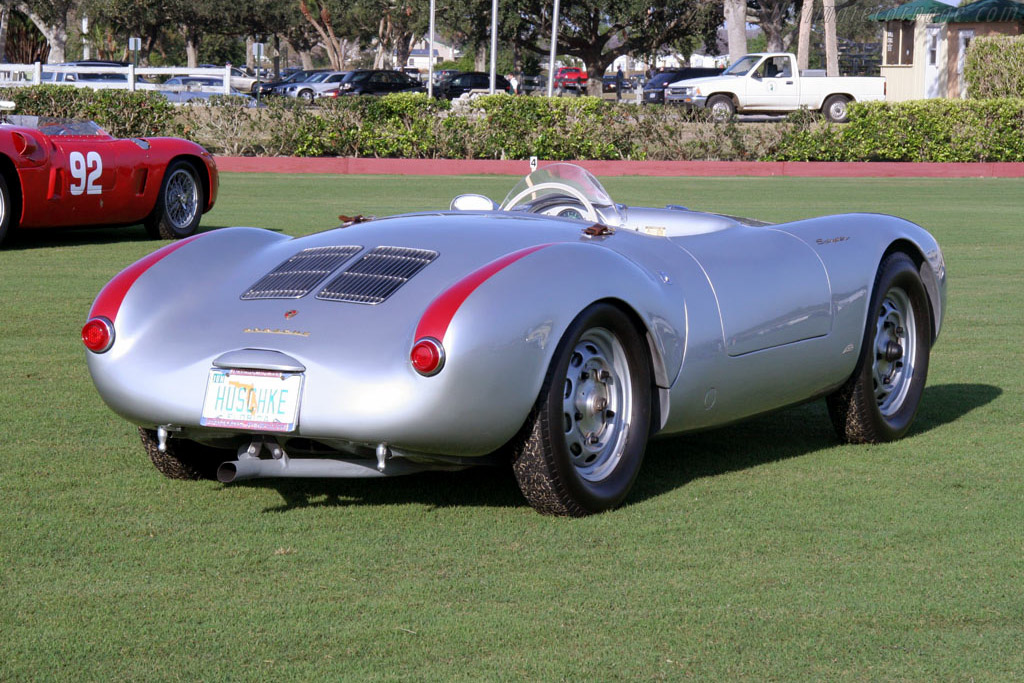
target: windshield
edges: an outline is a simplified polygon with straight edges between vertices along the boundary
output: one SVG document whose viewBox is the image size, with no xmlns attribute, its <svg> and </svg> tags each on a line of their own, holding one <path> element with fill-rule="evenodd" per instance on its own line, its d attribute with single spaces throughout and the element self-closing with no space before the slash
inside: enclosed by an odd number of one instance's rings
<svg viewBox="0 0 1024 683">
<path fill-rule="evenodd" d="M 723 75 L 734 75 L 741 76 L 746 74 L 760 61 L 761 57 L 754 55 L 749 55 L 742 58 L 723 72 Z"/>
<path fill-rule="evenodd" d="M 669 72 L 661 72 L 653 76 L 648 82 L 645 87 L 649 89 L 652 88 L 661 88 L 666 86 L 670 82 L 679 80 L 681 72 L 675 71 L 671 71 Z"/>
<path fill-rule="evenodd" d="M 599 181 L 588 171 L 576 165 L 567 163 L 555 163 L 539 168 L 521 180 L 508 194 L 499 209 L 505 211 L 514 211 L 523 210 L 533 212 L 540 206 L 561 200 L 572 202 L 582 199 L 592 205 L 604 222 L 614 225 L 621 225 L 622 219 L 618 209 Z"/>
<path fill-rule="evenodd" d="M 6 117 L 6 123 L 17 126 L 38 130 L 45 135 L 54 136 L 107 136 L 106 132 L 95 123 L 91 121 L 41 116 L 19 115 L 11 115 Z"/>
</svg>

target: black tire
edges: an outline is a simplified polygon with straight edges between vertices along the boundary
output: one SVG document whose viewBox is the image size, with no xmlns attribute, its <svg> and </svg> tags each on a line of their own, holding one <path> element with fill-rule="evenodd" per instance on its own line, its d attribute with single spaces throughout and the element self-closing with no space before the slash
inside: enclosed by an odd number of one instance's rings
<svg viewBox="0 0 1024 683">
<path fill-rule="evenodd" d="M 233 453 L 208 447 L 195 442 L 183 439 L 168 439 L 165 452 L 159 452 L 157 432 L 140 427 L 138 431 L 143 445 L 149 457 L 158 471 L 168 478 L 182 480 L 196 480 L 201 479 L 216 480 L 216 470 L 222 462 L 233 459 Z"/>
<path fill-rule="evenodd" d="M 837 123 L 844 123 L 848 121 L 848 108 L 849 98 L 842 95 L 832 95 L 825 100 L 822 108 L 822 112 L 827 120 Z"/>
<path fill-rule="evenodd" d="M 650 428 L 651 398 L 651 370 L 646 343 L 625 313 L 608 304 L 598 303 L 587 308 L 573 321 L 557 347 L 537 401 L 513 450 L 513 469 L 520 488 L 530 505 L 543 515 L 582 516 L 616 507 L 628 495 L 641 465 Z"/>
<path fill-rule="evenodd" d="M 907 432 L 916 414 L 926 382 L 932 337 L 932 324 L 927 294 L 918 271 L 912 259 L 904 253 L 896 252 L 884 258 L 879 267 L 874 285 L 861 352 L 854 373 L 841 388 L 827 398 L 828 411 L 838 436 L 849 443 L 879 443 L 896 440 Z"/>
<path fill-rule="evenodd" d="M 12 216 L 12 204 L 6 180 L 0 173 L 0 245 L 2 245 L 11 230 Z"/>
<path fill-rule="evenodd" d="M 736 110 L 735 104 L 729 95 L 714 95 L 706 102 L 706 107 L 710 112 L 713 119 L 717 121 L 724 121 L 732 119 L 735 116 Z"/>
<path fill-rule="evenodd" d="M 197 231 L 205 204 L 204 189 L 195 168 L 187 161 L 176 161 L 166 169 L 154 210 L 145 222 L 146 230 L 153 239 L 179 239 L 193 235 Z"/>
<path fill-rule="evenodd" d="M 307 103 L 312 103 L 314 99 L 314 94 L 312 90 L 305 89 L 297 92 L 297 97 Z"/>
</svg>

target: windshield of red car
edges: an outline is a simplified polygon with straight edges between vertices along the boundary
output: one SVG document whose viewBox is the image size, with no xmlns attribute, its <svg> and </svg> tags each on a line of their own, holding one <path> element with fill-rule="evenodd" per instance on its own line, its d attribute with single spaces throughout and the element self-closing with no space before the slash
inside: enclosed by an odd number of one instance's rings
<svg viewBox="0 0 1024 683">
<path fill-rule="evenodd" d="M 106 132 L 94 122 L 86 120 L 71 119 L 41 116 L 17 115 L 6 116 L 6 123 L 11 125 L 38 130 L 46 135 L 53 136 L 107 136 Z"/>
</svg>

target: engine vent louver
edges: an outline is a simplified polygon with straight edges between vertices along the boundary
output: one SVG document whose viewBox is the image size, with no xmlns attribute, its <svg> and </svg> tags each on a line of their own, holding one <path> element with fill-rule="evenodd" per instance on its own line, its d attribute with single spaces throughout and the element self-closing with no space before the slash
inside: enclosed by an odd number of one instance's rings
<svg viewBox="0 0 1024 683">
<path fill-rule="evenodd" d="M 310 248 L 299 252 L 278 266 L 253 285 L 240 298 L 244 300 L 261 299 L 296 299 L 304 296 L 314 289 L 329 275 L 358 253 L 362 246 L 329 246 Z"/>
<path fill-rule="evenodd" d="M 317 295 L 317 299 L 366 304 L 378 304 L 384 301 L 418 272 L 438 256 L 438 252 L 427 250 L 387 246 L 380 246 L 368 253 L 348 269 L 329 282 Z"/>
</svg>

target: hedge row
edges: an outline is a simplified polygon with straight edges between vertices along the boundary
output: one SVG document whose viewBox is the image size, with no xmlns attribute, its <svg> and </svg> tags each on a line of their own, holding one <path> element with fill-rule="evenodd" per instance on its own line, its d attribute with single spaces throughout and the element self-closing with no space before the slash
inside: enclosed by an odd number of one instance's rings
<svg viewBox="0 0 1024 683">
<path fill-rule="evenodd" d="M 761 124 L 710 121 L 705 114 L 674 107 L 619 104 L 588 97 L 559 98 L 492 96 L 452 103 L 411 94 L 326 100 L 316 108 L 288 98 L 277 98 L 260 108 L 249 107 L 241 98 L 214 97 L 204 103 L 174 108 L 157 94 L 108 90 L 99 92 L 55 85 L 0 91 L 0 98 L 15 100 L 18 113 L 94 119 L 116 136 L 182 135 L 221 155 L 351 156 L 405 158 L 584 159 L 902 161 L 1024 161 L 1024 99 L 950 100 L 852 104 L 848 125 L 823 124 L 817 115 L 802 110 L 781 123 Z"/>
<path fill-rule="evenodd" d="M 967 90 L 971 98 L 982 99 L 1009 97 L 1024 98 L 1024 36 L 989 36 L 972 39 L 967 52 L 964 75 L 968 86 Z"/>
<path fill-rule="evenodd" d="M 839 126 L 830 124 L 792 128 L 783 135 L 776 150 L 767 157 L 778 160 L 813 161 L 981 162 L 1024 161 L 1024 99 L 962 100 L 939 99 L 892 103 L 876 102 L 850 105 L 850 123 Z"/>
</svg>

